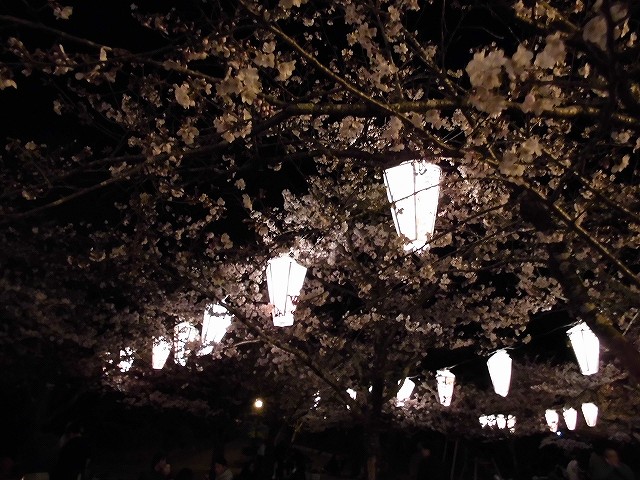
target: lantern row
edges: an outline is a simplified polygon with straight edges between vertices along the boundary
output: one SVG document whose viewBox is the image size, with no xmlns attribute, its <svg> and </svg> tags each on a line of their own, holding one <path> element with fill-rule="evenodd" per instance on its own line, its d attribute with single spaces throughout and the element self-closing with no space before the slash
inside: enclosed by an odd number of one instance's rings
<svg viewBox="0 0 640 480">
<path fill-rule="evenodd" d="M 597 422 L 598 408 L 594 403 L 588 402 L 590 403 L 583 403 L 581 409 L 587 426 L 594 428 Z M 572 407 L 564 407 L 562 413 L 562 415 L 568 430 L 575 430 L 577 422 L 577 410 Z M 545 413 L 545 418 L 550 431 L 554 433 L 558 431 L 560 418 L 558 412 L 552 409 L 548 409 Z"/>
<path fill-rule="evenodd" d="M 483 415 L 479 417 L 479 422 L 482 428 L 494 428 L 503 429 L 508 428 L 511 433 L 515 433 L 516 417 L 513 415 L 496 414 L 498 415 Z"/>
</svg>

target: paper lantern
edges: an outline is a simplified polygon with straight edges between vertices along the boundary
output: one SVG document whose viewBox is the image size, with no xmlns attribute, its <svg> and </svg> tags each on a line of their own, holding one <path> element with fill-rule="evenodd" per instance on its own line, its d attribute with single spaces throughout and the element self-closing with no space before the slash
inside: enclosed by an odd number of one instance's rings
<svg viewBox="0 0 640 480">
<path fill-rule="evenodd" d="M 152 367 L 159 370 L 163 368 L 171 352 L 171 344 L 165 337 L 160 337 L 153 340 L 152 355 Z"/>
<path fill-rule="evenodd" d="M 289 326 L 293 325 L 294 319 L 293 315 L 299 294 L 303 285 L 307 269 L 293 260 L 291 257 L 285 255 L 269 260 L 267 267 L 267 283 L 269 294 L 270 302 L 273 306 L 273 310 L 272 314 L 273 318 L 274 326 L 281 327 Z"/>
<path fill-rule="evenodd" d="M 193 326 L 187 322 L 182 322 L 174 327 L 174 362 L 182 366 L 186 366 L 188 357 L 192 350 L 193 343 L 197 341 L 198 335 L 198 330 Z"/>
<path fill-rule="evenodd" d="M 354 400 L 356 400 L 357 397 L 357 393 L 354 389 L 348 388 L 346 391 L 349 396 Z"/>
<path fill-rule="evenodd" d="M 515 432 L 516 418 L 514 415 L 508 415 L 506 425 L 510 432 L 513 433 Z"/>
<path fill-rule="evenodd" d="M 488 415 L 487 418 L 487 425 L 490 429 L 491 428 L 495 427 L 497 423 L 497 419 L 495 415 Z"/>
<path fill-rule="evenodd" d="M 413 160 L 401 163 L 384 171 L 384 179 L 395 225 L 398 234 L 407 238 L 408 242 L 405 246 L 405 250 L 416 250 L 425 247 L 433 234 L 438 204 L 441 169 L 437 166 L 424 161 Z"/>
<path fill-rule="evenodd" d="M 575 430 L 577 421 L 577 412 L 574 408 L 571 407 L 563 409 L 563 417 L 566 425 L 569 430 Z"/>
<path fill-rule="evenodd" d="M 452 399 L 455 381 L 455 375 L 447 369 L 442 369 L 437 371 L 436 376 L 437 382 L 437 386 L 439 398 L 440 403 L 444 406 L 450 406 Z"/>
<path fill-rule="evenodd" d="M 507 421 L 505 415 L 501 414 L 498 414 L 496 417 L 496 424 L 499 429 L 503 429 L 506 427 Z"/>
<path fill-rule="evenodd" d="M 117 365 L 121 372 L 125 373 L 131 368 L 134 360 L 134 350 L 129 347 L 125 347 L 124 349 L 120 350 L 119 354 L 120 358 L 118 365 Z"/>
<path fill-rule="evenodd" d="M 545 418 L 548 426 L 551 432 L 557 432 L 559 424 L 559 416 L 556 410 L 550 409 L 545 410 Z"/>
<path fill-rule="evenodd" d="M 581 322 L 567 331 L 571 344 L 575 354 L 582 374 L 585 375 L 590 375 L 598 372 L 599 366 L 599 341 L 597 337 L 585 323 Z"/>
<path fill-rule="evenodd" d="M 598 408 L 594 403 L 583 403 L 581 407 L 586 424 L 590 427 L 593 427 L 597 424 Z"/>
<path fill-rule="evenodd" d="M 480 416 L 479 417 L 479 422 L 481 426 L 481 428 L 485 428 L 488 424 L 488 419 L 487 415 L 482 415 Z"/>
<path fill-rule="evenodd" d="M 495 393 L 504 397 L 508 395 L 511 377 L 512 359 L 505 350 L 498 350 L 488 359 L 487 363 L 490 375 L 493 385 Z"/>
<path fill-rule="evenodd" d="M 231 324 L 231 317 L 226 308 L 219 304 L 210 304 L 205 308 L 202 325 L 201 346 L 197 354 L 200 355 L 207 355 L 213 352 L 214 345 L 220 342 L 223 338 Z"/>
<path fill-rule="evenodd" d="M 413 391 L 415 387 L 415 383 L 410 379 L 406 378 L 403 383 L 398 392 L 396 398 L 397 398 L 396 405 L 399 406 L 403 406 L 406 400 L 410 398 Z"/>
</svg>

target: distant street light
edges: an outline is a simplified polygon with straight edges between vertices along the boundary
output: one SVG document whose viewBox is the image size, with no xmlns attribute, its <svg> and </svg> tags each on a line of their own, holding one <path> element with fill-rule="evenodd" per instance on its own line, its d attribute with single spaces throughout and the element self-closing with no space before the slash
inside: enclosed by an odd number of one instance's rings
<svg viewBox="0 0 640 480">
<path fill-rule="evenodd" d="M 599 341 L 597 337 L 587 325 L 586 323 L 582 322 L 567 331 L 571 344 L 575 354 L 582 374 L 589 375 L 597 373 L 599 368 Z"/>
<path fill-rule="evenodd" d="M 273 311 L 272 313 L 274 326 L 281 327 L 289 326 L 293 325 L 294 321 L 293 313 L 295 309 L 298 297 L 303 285 L 307 269 L 298 263 L 288 255 L 284 255 L 268 261 L 266 276 L 270 302 L 273 306 Z"/>
<path fill-rule="evenodd" d="M 510 385 L 512 364 L 512 359 L 505 350 L 498 350 L 488 359 L 487 364 L 495 393 L 504 397 L 508 395 Z"/>
<path fill-rule="evenodd" d="M 454 389 L 455 380 L 455 376 L 450 370 L 446 369 L 442 369 L 437 371 L 436 377 L 437 381 L 437 386 L 439 398 L 440 403 L 444 406 L 450 406 Z"/>
<path fill-rule="evenodd" d="M 388 198 L 391 204 L 393 218 L 398 234 L 407 238 L 408 242 L 405 246 L 405 250 L 417 250 L 425 247 L 433 234 L 438 205 L 441 169 L 436 165 L 424 161 L 412 160 L 384 170 L 384 179 L 387 190 Z"/>
</svg>

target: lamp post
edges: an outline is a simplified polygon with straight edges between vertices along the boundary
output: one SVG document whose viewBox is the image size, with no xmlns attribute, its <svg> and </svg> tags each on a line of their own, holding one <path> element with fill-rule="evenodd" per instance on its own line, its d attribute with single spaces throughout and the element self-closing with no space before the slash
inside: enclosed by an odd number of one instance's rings
<svg viewBox="0 0 640 480">
<path fill-rule="evenodd" d="M 495 393 L 504 397 L 508 395 L 511 377 L 512 359 L 505 350 L 498 350 L 488 359 L 487 364 Z"/>
<path fill-rule="evenodd" d="M 231 317 L 226 308 L 217 303 L 208 305 L 205 309 L 203 317 L 201 341 L 201 346 L 197 353 L 199 355 L 207 355 L 213 352 L 214 345 L 220 342 L 226 333 L 228 328 L 231 324 Z"/>
<path fill-rule="evenodd" d="M 599 364 L 599 341 L 597 337 L 585 323 L 581 322 L 567 331 L 571 344 L 575 354 L 582 374 L 585 375 L 590 375 L 598 372 Z"/>
<path fill-rule="evenodd" d="M 598 407 L 594 403 L 588 402 L 590 403 L 583 403 L 581 407 L 583 415 L 585 419 L 586 424 L 590 427 L 595 427 L 597 422 L 598 412 Z"/>
<path fill-rule="evenodd" d="M 306 273 L 307 268 L 299 264 L 291 257 L 286 255 L 270 259 L 267 266 L 267 283 L 270 302 L 273 306 L 273 311 L 272 313 L 274 326 L 281 327 L 289 326 L 293 325 L 294 319 L 293 314 L 297 301 L 298 296 L 302 288 Z"/>
<path fill-rule="evenodd" d="M 455 381 L 455 376 L 450 370 L 446 369 L 442 369 L 437 371 L 436 376 L 437 382 L 437 386 L 439 398 L 440 403 L 444 406 L 450 406 L 452 399 Z"/>
<path fill-rule="evenodd" d="M 437 165 L 431 164 L 423 160 L 412 160 L 384 170 L 384 179 L 397 233 L 408 240 L 405 246 L 405 250 L 416 250 L 425 247 L 434 231 L 439 195 L 439 186 L 441 170 Z"/>
</svg>

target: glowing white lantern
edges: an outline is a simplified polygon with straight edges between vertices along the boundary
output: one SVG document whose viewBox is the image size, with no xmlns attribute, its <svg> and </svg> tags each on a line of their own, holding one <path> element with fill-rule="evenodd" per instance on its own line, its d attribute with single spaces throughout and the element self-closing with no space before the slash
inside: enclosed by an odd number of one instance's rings
<svg viewBox="0 0 640 480">
<path fill-rule="evenodd" d="M 263 408 L 264 404 L 263 400 L 259 398 L 257 398 L 254 402 L 254 408 L 258 409 L 259 410 Z"/>
<path fill-rule="evenodd" d="M 571 407 L 563 409 L 563 417 L 566 425 L 569 430 L 575 430 L 577 421 L 577 412 L 574 408 Z"/>
<path fill-rule="evenodd" d="M 505 350 L 498 350 L 487 361 L 488 368 L 495 392 L 499 395 L 506 397 L 509 391 L 511 377 L 512 359 Z"/>
<path fill-rule="evenodd" d="M 134 359 L 134 351 L 131 347 L 126 347 L 119 352 L 120 357 L 120 361 L 117 365 L 121 372 L 127 372 L 132 366 Z"/>
<path fill-rule="evenodd" d="M 437 371 L 436 376 L 437 382 L 437 386 L 439 398 L 440 403 L 444 406 L 450 406 L 452 399 L 455 381 L 455 375 L 447 369 L 442 369 Z"/>
<path fill-rule="evenodd" d="M 589 375 L 597 373 L 599 366 L 599 341 L 597 337 L 585 323 L 581 322 L 567 331 L 571 344 L 575 354 L 582 374 Z"/>
<path fill-rule="evenodd" d="M 556 410 L 550 409 L 545 410 L 545 418 L 548 426 L 551 432 L 557 432 L 559 424 L 559 416 Z"/>
<path fill-rule="evenodd" d="M 163 368 L 171 352 L 171 344 L 165 337 L 160 337 L 153 340 L 152 355 L 152 367 L 159 370 Z"/>
<path fill-rule="evenodd" d="M 267 268 L 267 283 L 269 294 L 270 302 L 273 306 L 273 318 L 274 326 L 283 327 L 293 325 L 294 319 L 293 314 L 297 302 L 297 298 L 303 285 L 307 268 L 294 261 L 291 257 L 285 255 L 269 260 Z"/>
<path fill-rule="evenodd" d="M 481 426 L 481 428 L 485 428 L 488 424 L 488 417 L 485 415 L 483 415 L 479 417 L 479 422 Z"/>
<path fill-rule="evenodd" d="M 407 378 L 404 381 L 397 394 L 397 398 L 396 405 L 399 406 L 403 406 L 406 400 L 410 398 L 413 391 L 415 387 L 415 383 L 411 379 Z"/>
<path fill-rule="evenodd" d="M 581 407 L 586 424 L 590 427 L 593 427 L 597 424 L 598 408 L 594 403 L 583 403 Z"/>
<path fill-rule="evenodd" d="M 225 308 L 219 304 L 210 304 L 205 308 L 202 326 L 201 347 L 197 354 L 199 355 L 207 355 L 213 352 L 214 345 L 220 342 L 226 333 L 228 328 L 231 324 L 231 316 Z"/>
<path fill-rule="evenodd" d="M 488 415 L 487 418 L 487 426 L 490 428 L 492 428 L 496 426 L 497 420 L 496 416 L 494 415 Z"/>
<path fill-rule="evenodd" d="M 516 418 L 514 415 L 508 415 L 507 418 L 507 423 L 506 425 L 510 432 L 513 433 L 515 432 Z"/>
<path fill-rule="evenodd" d="M 193 326 L 187 322 L 182 322 L 174 327 L 174 362 L 182 366 L 186 366 L 188 357 L 193 347 L 193 343 L 197 341 L 198 335 L 198 330 Z"/>
<path fill-rule="evenodd" d="M 507 421 L 505 415 L 501 414 L 498 414 L 496 417 L 496 425 L 497 425 L 499 429 L 503 429 L 506 427 Z"/>
<path fill-rule="evenodd" d="M 356 400 L 357 397 L 357 393 L 354 389 L 348 388 L 346 391 L 349 396 L 354 400 Z"/>
<path fill-rule="evenodd" d="M 416 250 L 425 247 L 433 233 L 437 211 L 439 195 L 439 186 L 441 170 L 438 166 L 422 161 L 413 160 L 401 163 L 384 171 L 384 180 L 386 185 L 388 197 L 392 207 L 392 214 L 397 232 L 408 239 L 405 250 Z"/>
</svg>

